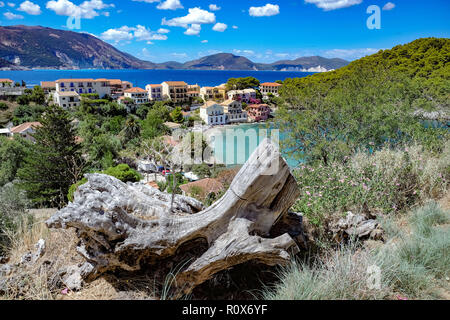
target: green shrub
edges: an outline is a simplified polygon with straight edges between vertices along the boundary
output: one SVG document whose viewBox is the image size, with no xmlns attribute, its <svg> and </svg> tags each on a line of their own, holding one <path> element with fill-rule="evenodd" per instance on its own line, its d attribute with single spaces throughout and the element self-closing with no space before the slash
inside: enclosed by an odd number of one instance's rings
<svg viewBox="0 0 450 320">
<path fill-rule="evenodd" d="M 8 105 L 4 102 L 0 102 L 0 110 L 7 110 L 8 109 Z"/>
<path fill-rule="evenodd" d="M 137 182 L 141 180 L 142 176 L 135 170 L 131 168 L 126 164 L 120 164 L 116 166 L 108 168 L 108 169 L 98 173 L 100 173 L 112 176 L 124 182 Z M 68 196 L 68 200 L 72 202 L 74 201 L 74 194 L 79 187 L 87 182 L 87 178 L 83 178 L 83 179 L 72 185 L 69 189 Z"/>
<path fill-rule="evenodd" d="M 138 172 L 133 169 L 130 168 L 129 165 L 125 164 L 119 164 L 119 165 L 115 167 L 111 167 L 101 173 L 103 173 L 112 176 L 126 183 L 127 182 L 135 182 L 139 181 L 143 178 L 142 177 Z"/>
<path fill-rule="evenodd" d="M 320 164 L 304 165 L 294 172 L 297 179 L 301 193 L 300 198 L 294 206 L 295 211 L 303 212 L 310 222 L 317 226 L 323 227 L 328 219 L 348 211 L 380 213 L 385 214 L 393 213 L 408 209 L 415 204 L 429 198 L 437 198 L 445 192 L 449 181 L 450 148 L 448 144 L 442 154 L 438 156 L 426 151 L 421 147 L 416 145 L 396 150 L 386 148 L 372 154 L 358 153 L 343 164 L 339 162 L 334 162 L 327 166 Z"/>
</svg>

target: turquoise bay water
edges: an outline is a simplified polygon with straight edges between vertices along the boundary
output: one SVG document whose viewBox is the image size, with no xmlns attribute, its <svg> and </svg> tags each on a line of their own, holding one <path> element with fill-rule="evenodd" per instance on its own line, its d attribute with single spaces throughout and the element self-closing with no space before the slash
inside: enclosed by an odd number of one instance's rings
<svg viewBox="0 0 450 320">
<path fill-rule="evenodd" d="M 217 161 L 231 167 L 244 164 L 259 145 L 265 138 L 270 138 L 276 143 L 282 144 L 283 141 L 286 137 L 286 133 L 280 131 L 272 125 L 266 124 L 242 124 L 240 125 L 214 128 L 214 132 L 209 132 L 214 136 L 213 141 L 213 145 L 214 155 Z M 296 167 L 302 162 L 289 157 L 282 149 L 282 154 L 288 164 L 292 168 Z"/>
<path fill-rule="evenodd" d="M 20 71 L 0 71 L 0 78 L 8 78 L 16 82 L 25 81 L 28 87 L 39 85 L 41 81 L 53 81 L 63 78 L 97 78 L 120 79 L 126 81 L 130 81 L 135 86 L 144 88 L 148 84 L 158 84 L 167 81 L 184 81 L 190 84 L 197 84 L 201 86 L 214 86 L 226 83 L 229 78 L 245 77 L 252 76 L 263 82 L 273 82 L 277 80 L 283 80 L 287 78 L 301 77 L 305 77 L 314 73 L 301 72 L 279 71 L 237 71 L 205 70 L 105 70 L 90 69 L 88 70 L 42 70 Z"/>
</svg>

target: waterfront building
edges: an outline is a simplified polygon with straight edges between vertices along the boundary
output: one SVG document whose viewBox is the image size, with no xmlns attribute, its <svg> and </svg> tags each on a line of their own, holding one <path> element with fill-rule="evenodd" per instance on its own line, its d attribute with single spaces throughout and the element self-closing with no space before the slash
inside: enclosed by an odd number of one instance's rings
<svg viewBox="0 0 450 320">
<path fill-rule="evenodd" d="M 249 103 L 251 99 L 256 99 L 256 90 L 252 89 L 246 89 L 242 90 L 232 90 L 227 93 L 228 97 L 228 99 L 236 100 L 242 102 Z"/>
<path fill-rule="evenodd" d="M 248 119 L 247 112 L 243 111 L 242 107 L 242 103 L 239 101 L 229 99 L 221 103 L 224 109 L 224 113 L 228 116 L 228 123 L 244 123 L 248 121 Z"/>
<path fill-rule="evenodd" d="M 60 79 L 56 81 L 56 92 L 75 92 L 79 94 L 87 94 L 94 93 L 98 94 L 100 98 L 111 95 L 111 88 L 108 79 L 96 79 L 98 80 L 90 79 Z"/>
<path fill-rule="evenodd" d="M 123 96 L 125 91 L 132 88 L 132 83 L 127 81 L 123 81 L 119 79 L 104 79 L 107 80 L 111 89 L 111 91 L 110 95 L 113 99 L 117 99 L 121 96 Z"/>
<path fill-rule="evenodd" d="M 81 102 L 81 98 L 79 94 L 75 91 L 57 91 L 53 93 L 54 103 L 58 104 L 61 107 L 65 109 L 74 108 L 79 106 Z"/>
<path fill-rule="evenodd" d="M 203 100 L 207 101 L 212 100 L 217 101 L 221 101 L 225 100 L 226 97 L 225 92 L 227 90 L 223 90 L 223 88 L 217 87 L 211 87 L 205 86 L 207 87 L 202 87 L 200 90 L 200 96 Z"/>
<path fill-rule="evenodd" d="M 281 84 L 277 83 L 265 82 L 267 83 L 262 83 L 260 86 L 260 91 L 265 99 L 266 98 L 267 98 L 269 93 L 273 94 L 275 96 L 279 96 L 279 90 L 282 86 Z"/>
<path fill-rule="evenodd" d="M 265 121 L 270 117 L 271 111 L 270 107 L 266 104 L 255 104 L 247 106 L 247 110 L 248 116 L 250 120 L 254 122 Z"/>
<path fill-rule="evenodd" d="M 163 86 L 160 84 L 148 84 L 146 87 L 147 93 L 148 91 L 148 96 L 149 100 L 154 101 L 159 101 L 163 100 Z"/>
<path fill-rule="evenodd" d="M 224 112 L 224 107 L 221 105 L 213 101 L 207 101 L 200 109 L 200 116 L 203 121 L 208 125 L 223 125 L 228 123 L 228 117 Z"/>
<path fill-rule="evenodd" d="M 193 85 L 188 85 L 188 87 L 187 94 L 188 98 L 194 99 L 198 97 L 200 97 L 200 90 L 201 90 L 199 85 L 197 84 Z"/>
<path fill-rule="evenodd" d="M 9 88 L 14 86 L 14 81 L 10 79 L 0 79 L 0 88 Z"/>
<path fill-rule="evenodd" d="M 186 82 L 182 81 L 167 81 L 162 83 L 162 88 L 163 98 L 166 99 L 170 100 L 176 103 L 180 103 L 189 101 L 189 98 L 187 94 L 188 88 L 188 86 Z"/>
</svg>

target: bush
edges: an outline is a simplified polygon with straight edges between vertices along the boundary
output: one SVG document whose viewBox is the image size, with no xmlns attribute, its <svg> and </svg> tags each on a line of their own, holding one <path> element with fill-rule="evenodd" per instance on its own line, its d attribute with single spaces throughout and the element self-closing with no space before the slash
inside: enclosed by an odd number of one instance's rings
<svg viewBox="0 0 450 320">
<path fill-rule="evenodd" d="M 26 214 L 26 210 L 29 204 L 29 203 L 24 192 L 11 183 L 10 183 L 0 188 L 0 256 L 8 252 L 10 246 L 11 240 L 18 229 L 23 218 Z"/>
<path fill-rule="evenodd" d="M 428 198 L 437 198 L 445 192 L 449 181 L 450 146 L 446 147 L 442 155 L 436 156 L 424 150 L 421 146 L 416 145 L 398 150 L 383 149 L 371 155 L 366 153 L 358 153 L 343 164 L 335 161 L 328 166 L 317 164 L 301 166 L 295 173 L 301 193 L 300 198 L 294 206 L 294 210 L 304 213 L 310 222 L 317 226 L 323 227 L 326 222 L 335 215 L 339 215 L 350 210 L 356 212 L 389 214 L 408 209 L 415 204 L 422 202 Z"/>
<path fill-rule="evenodd" d="M 0 110 L 3 110 L 1 111 L 6 110 L 8 109 L 8 105 L 4 102 L 0 102 Z"/>
</svg>

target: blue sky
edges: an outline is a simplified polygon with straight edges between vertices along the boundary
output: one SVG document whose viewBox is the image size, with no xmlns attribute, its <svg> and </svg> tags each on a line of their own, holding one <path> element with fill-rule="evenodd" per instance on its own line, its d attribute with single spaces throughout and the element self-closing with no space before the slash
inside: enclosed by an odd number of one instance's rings
<svg viewBox="0 0 450 320">
<path fill-rule="evenodd" d="M 68 29 L 67 19 L 71 16 L 80 17 L 80 28 L 72 31 L 90 33 L 125 51 L 145 60 L 160 62 L 172 60 L 183 62 L 218 52 L 229 52 L 247 57 L 256 62 L 269 62 L 311 55 L 342 58 L 350 60 L 423 37 L 450 37 L 450 0 L 244 0 L 52 0 L 0 1 L 0 25 L 39 25 L 60 29 Z M 366 22 L 370 15 L 365 12 L 370 5 L 377 5 L 381 10 L 381 29 L 367 29 Z"/>
</svg>

